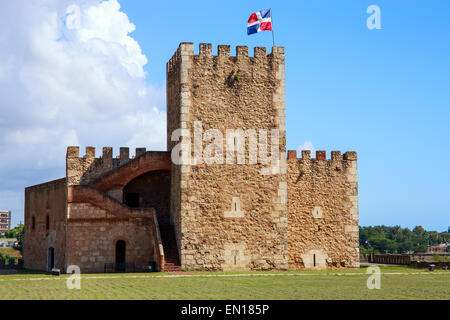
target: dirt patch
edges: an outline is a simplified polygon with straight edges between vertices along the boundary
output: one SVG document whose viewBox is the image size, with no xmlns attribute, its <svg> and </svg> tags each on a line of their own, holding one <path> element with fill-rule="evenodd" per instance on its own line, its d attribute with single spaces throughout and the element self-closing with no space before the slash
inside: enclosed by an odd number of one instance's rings
<svg viewBox="0 0 450 320">
<path fill-rule="evenodd" d="M 22 256 L 20 250 L 15 249 L 11 247 L 4 247 L 0 248 L 0 254 L 5 255 L 5 256 L 8 255 L 13 256 L 19 258 L 23 257 Z"/>
</svg>

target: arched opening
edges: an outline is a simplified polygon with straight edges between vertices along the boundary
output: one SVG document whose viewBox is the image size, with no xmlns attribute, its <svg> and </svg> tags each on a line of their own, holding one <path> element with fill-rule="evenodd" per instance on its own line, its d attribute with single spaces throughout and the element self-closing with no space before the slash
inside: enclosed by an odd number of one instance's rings
<svg viewBox="0 0 450 320">
<path fill-rule="evenodd" d="M 116 271 L 123 272 L 125 271 L 126 267 L 126 244 L 124 240 L 118 240 L 116 243 L 115 253 L 116 257 L 115 261 L 116 263 Z"/>
<path fill-rule="evenodd" d="M 148 172 L 137 177 L 128 183 L 123 189 L 123 203 L 130 207 L 141 208 L 154 208 L 160 225 L 170 224 L 169 208 L 170 200 L 170 171 L 164 170 L 157 170 Z"/>
<path fill-rule="evenodd" d="M 48 250 L 48 271 L 50 271 L 54 268 L 55 264 L 55 251 L 53 247 L 50 247 Z"/>
</svg>

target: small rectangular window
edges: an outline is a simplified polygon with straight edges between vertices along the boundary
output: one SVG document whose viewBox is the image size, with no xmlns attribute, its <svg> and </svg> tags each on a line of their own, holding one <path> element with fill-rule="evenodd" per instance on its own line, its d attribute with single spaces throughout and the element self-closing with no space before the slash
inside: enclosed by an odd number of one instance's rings
<svg viewBox="0 0 450 320">
<path fill-rule="evenodd" d="M 47 214 L 46 219 L 46 230 L 49 230 L 50 224 L 49 217 Z"/>
</svg>

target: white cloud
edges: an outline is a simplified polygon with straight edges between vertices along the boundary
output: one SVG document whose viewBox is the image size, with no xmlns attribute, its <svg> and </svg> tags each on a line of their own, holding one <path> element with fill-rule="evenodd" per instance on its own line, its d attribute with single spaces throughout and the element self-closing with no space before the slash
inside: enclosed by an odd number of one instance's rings
<svg viewBox="0 0 450 320">
<path fill-rule="evenodd" d="M 306 141 L 301 145 L 299 146 L 297 150 L 300 155 L 301 153 L 301 151 L 304 150 L 310 150 L 312 154 L 316 151 L 315 150 L 313 143 L 310 141 Z"/>
<path fill-rule="evenodd" d="M 0 144 L 1 151 L 0 170 L 1 190 L 5 190 L 18 172 L 54 169 L 64 175 L 65 153 L 67 145 L 97 146 L 100 151 L 102 146 L 112 146 L 116 149 L 121 146 L 142 147 L 158 150 L 165 150 L 165 113 L 163 109 L 165 102 L 164 89 L 146 84 L 144 68 L 147 60 L 139 45 L 130 34 L 136 29 L 125 13 L 120 11 L 120 5 L 117 0 L 102 1 L 98 0 L 15 0 L 1 2 L 0 7 Z M 67 7 L 75 3 L 80 7 L 80 28 L 70 29 L 65 23 Z M 25 183 L 35 182 L 32 175 Z"/>
</svg>

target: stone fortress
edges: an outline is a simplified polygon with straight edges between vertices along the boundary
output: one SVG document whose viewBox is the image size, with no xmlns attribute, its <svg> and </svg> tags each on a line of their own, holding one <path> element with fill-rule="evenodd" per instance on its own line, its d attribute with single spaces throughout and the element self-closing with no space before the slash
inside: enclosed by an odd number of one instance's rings
<svg viewBox="0 0 450 320">
<path fill-rule="evenodd" d="M 273 47 L 269 54 L 264 47 L 255 47 L 253 57 L 249 56 L 247 46 L 237 46 L 235 56 L 230 56 L 230 46 L 220 44 L 213 56 L 211 44 L 200 44 L 198 54 L 194 54 L 193 43 L 181 43 L 167 65 L 167 152 L 156 152 L 138 148 L 131 159 L 128 148 L 120 148 L 120 154 L 114 158 L 112 148 L 105 147 L 101 157 L 95 158 L 95 148 L 89 146 L 81 157 L 79 147 L 68 147 L 66 159 L 66 177 L 25 189 L 25 229 L 23 254 L 26 269 L 49 270 L 55 267 L 65 271 L 71 265 L 79 266 L 82 273 L 105 272 L 109 269 L 144 271 L 152 264 L 159 271 L 214 270 L 265 270 L 347 268 L 359 267 L 357 152 L 331 151 L 331 159 L 327 159 L 325 151 L 317 151 L 314 159 L 309 152 L 286 151 L 285 104 L 285 56 L 283 47 Z M 189 152 L 190 163 L 175 164 L 172 155 L 178 146 L 190 144 L 197 130 L 205 131 L 214 129 L 224 133 L 231 129 L 244 132 L 277 129 L 279 135 L 271 138 L 267 148 L 272 153 L 275 145 L 280 155 L 268 174 L 260 174 L 267 165 L 260 159 L 250 159 L 252 145 L 250 136 L 240 142 L 234 135 L 233 146 L 244 143 L 246 163 L 242 164 L 227 160 L 239 156 L 231 149 L 226 151 L 227 163 L 206 163 L 199 158 L 197 144 Z M 172 135 L 178 128 L 185 132 L 177 141 Z"/>
</svg>

